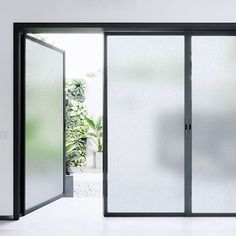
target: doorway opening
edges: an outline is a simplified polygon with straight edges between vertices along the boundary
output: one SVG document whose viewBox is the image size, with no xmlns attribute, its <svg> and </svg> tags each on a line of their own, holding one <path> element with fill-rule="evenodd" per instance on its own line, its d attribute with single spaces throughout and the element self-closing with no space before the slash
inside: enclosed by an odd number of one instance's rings
<svg viewBox="0 0 236 236">
<path fill-rule="evenodd" d="M 24 165 L 24 195 L 22 213 L 26 214 L 61 196 L 80 198 L 95 198 L 102 199 L 102 167 L 103 137 L 103 33 L 53 34 L 37 34 L 27 33 L 25 37 L 25 46 L 24 50 L 25 60 L 25 68 L 24 72 L 25 80 L 25 139 L 24 148 L 25 152 Z M 64 153 L 64 160 L 59 157 Z"/>
</svg>

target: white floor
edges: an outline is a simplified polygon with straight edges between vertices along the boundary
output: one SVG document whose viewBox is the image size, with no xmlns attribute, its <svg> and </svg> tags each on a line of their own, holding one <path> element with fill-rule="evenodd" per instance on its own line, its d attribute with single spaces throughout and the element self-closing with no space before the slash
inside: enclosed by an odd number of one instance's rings
<svg viewBox="0 0 236 236">
<path fill-rule="evenodd" d="M 97 198 L 102 197 L 102 186 L 103 178 L 102 169 L 98 169 L 86 166 L 87 167 L 79 168 L 73 168 L 74 186 L 74 197 L 83 198 L 91 198 L 89 197 Z"/>
<path fill-rule="evenodd" d="M 223 236 L 236 236 L 236 217 L 208 218 L 185 218 L 181 217 L 169 218 L 106 218 L 102 217 L 102 200 L 94 198 L 63 198 L 24 217 L 23 217 L 18 221 L 0 221 L 0 236 L 84 236 L 142 236 L 180 236 L 216 236 L 220 235 Z"/>
</svg>

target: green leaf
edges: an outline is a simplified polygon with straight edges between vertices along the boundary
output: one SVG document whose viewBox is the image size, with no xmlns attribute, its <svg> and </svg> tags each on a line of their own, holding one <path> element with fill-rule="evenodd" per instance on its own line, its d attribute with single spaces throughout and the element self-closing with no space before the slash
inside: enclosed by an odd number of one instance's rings
<svg viewBox="0 0 236 236">
<path fill-rule="evenodd" d="M 92 119 L 89 119 L 89 118 L 85 116 L 85 119 L 90 127 L 93 129 L 96 129 L 96 127 Z"/>
<path fill-rule="evenodd" d="M 98 130 L 102 128 L 102 117 L 99 117 L 96 123 L 96 129 Z"/>
<path fill-rule="evenodd" d="M 67 147 L 72 145 L 76 142 L 74 141 L 68 141 L 70 142 L 66 141 L 66 145 L 65 146 Z"/>
<path fill-rule="evenodd" d="M 66 147 L 66 154 L 69 155 L 73 152 L 72 151 L 76 148 L 76 145 L 72 144 L 74 145 L 70 145 Z"/>
<path fill-rule="evenodd" d="M 94 133 L 88 132 L 88 136 L 95 137 L 96 137 L 98 136 Z"/>
<path fill-rule="evenodd" d="M 70 116 L 77 116 L 79 114 L 77 112 L 73 111 L 71 113 L 70 111 Z"/>
</svg>

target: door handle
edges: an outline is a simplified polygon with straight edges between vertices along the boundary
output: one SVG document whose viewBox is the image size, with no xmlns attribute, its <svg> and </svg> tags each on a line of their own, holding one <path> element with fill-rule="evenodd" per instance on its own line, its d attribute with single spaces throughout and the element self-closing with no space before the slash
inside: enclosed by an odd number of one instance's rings
<svg viewBox="0 0 236 236">
<path fill-rule="evenodd" d="M 188 127 L 189 131 L 190 133 L 192 129 L 192 124 L 190 122 L 189 125 L 189 129 Z"/>
<path fill-rule="evenodd" d="M 191 121 L 189 120 L 185 122 L 185 132 L 188 133 L 186 132 L 191 133 L 192 127 Z"/>
</svg>

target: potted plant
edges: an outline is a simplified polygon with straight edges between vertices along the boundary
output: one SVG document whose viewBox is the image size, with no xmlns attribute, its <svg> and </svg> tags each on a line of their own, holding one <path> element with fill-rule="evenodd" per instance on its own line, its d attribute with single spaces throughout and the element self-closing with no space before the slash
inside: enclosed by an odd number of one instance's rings
<svg viewBox="0 0 236 236">
<path fill-rule="evenodd" d="M 89 130 L 87 134 L 89 139 L 93 141 L 95 147 L 93 151 L 93 167 L 99 169 L 103 168 L 102 167 L 102 161 L 103 143 L 103 130 L 102 117 L 97 118 L 99 119 L 94 119 L 94 120 L 87 117 L 85 117 L 85 119 L 87 122 L 89 126 Z"/>
</svg>

